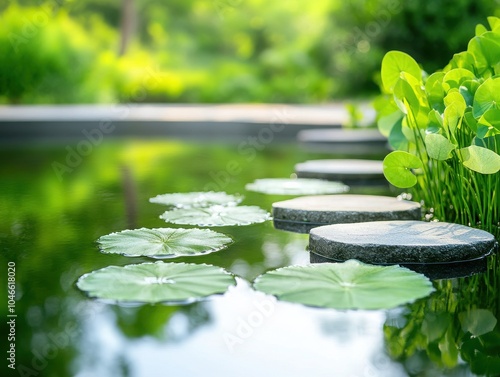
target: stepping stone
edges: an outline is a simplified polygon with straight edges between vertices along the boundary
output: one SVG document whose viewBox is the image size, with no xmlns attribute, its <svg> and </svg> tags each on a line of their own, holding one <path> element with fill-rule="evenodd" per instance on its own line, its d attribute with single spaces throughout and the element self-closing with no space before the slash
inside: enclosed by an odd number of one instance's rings
<svg viewBox="0 0 500 377">
<path fill-rule="evenodd" d="M 449 263 L 478 260 L 493 252 L 497 245 L 494 235 L 487 232 L 462 225 L 440 222 L 406 221 L 380 221 L 353 224 L 338 224 L 320 227 L 311 230 L 309 242 L 310 251 L 320 256 L 337 261 L 344 261 L 350 259 L 356 259 L 366 263 L 383 264 L 418 264 Z"/>
<path fill-rule="evenodd" d="M 300 233 L 307 233 L 313 228 L 330 224 L 354 223 L 358 222 L 392 220 L 421 220 L 421 208 L 419 203 L 401 200 L 392 197 L 368 195 L 345 195 L 328 195 L 306 196 L 296 198 L 289 200 L 273 203 L 273 219 L 275 228 Z"/>
<path fill-rule="evenodd" d="M 354 159 L 327 159 L 323 160 L 311 160 L 295 165 L 295 172 L 299 178 L 313 178 L 330 180 L 335 181 L 340 181 L 350 186 L 369 185 L 389 185 L 383 174 L 383 162 L 381 161 Z"/>
<path fill-rule="evenodd" d="M 303 130 L 298 133 L 297 137 L 299 141 L 305 148 L 318 152 L 330 152 L 338 154 L 353 155 L 375 155 L 386 154 L 389 152 L 387 138 L 374 129 L 364 130 L 328 129 L 313 129 L 311 130 Z"/>
</svg>

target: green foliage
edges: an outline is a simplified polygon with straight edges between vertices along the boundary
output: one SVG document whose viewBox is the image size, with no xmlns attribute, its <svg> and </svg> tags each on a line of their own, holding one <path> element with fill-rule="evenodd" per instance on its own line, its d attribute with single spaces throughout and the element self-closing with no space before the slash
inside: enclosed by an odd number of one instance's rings
<svg viewBox="0 0 500 377">
<path fill-rule="evenodd" d="M 362 96 L 377 91 L 373 80 L 385 51 L 392 49 L 405 50 L 433 69 L 444 64 L 451 52 L 465 48 L 466 42 L 472 35 L 473 25 L 486 16 L 498 10 L 491 0 L 436 0 L 423 5 L 415 0 L 403 2 L 388 0 L 342 2 L 338 0 L 270 2 L 259 0 L 172 0 L 167 3 L 160 0 L 134 0 L 136 32 L 124 56 L 117 55 L 120 38 L 121 0 L 90 0 L 40 3 L 32 0 L 11 0 L 1 4 L 0 43 L 1 101 L 30 103 L 65 102 L 263 102 L 291 102 L 306 103 L 325 101 L 346 96 Z M 28 41 L 19 45 L 19 51 L 14 54 L 8 37 L 12 32 Z M 490 40 L 479 43 L 476 48 L 489 50 Z M 38 22 L 42 17 L 49 17 L 50 23 Z M 496 57 L 488 55 L 485 62 Z"/>
<path fill-rule="evenodd" d="M 429 374 L 431 368 L 425 365 L 424 358 L 441 369 L 439 375 L 453 375 L 442 370 L 461 370 L 460 358 L 470 365 L 471 372 L 475 375 L 497 376 L 500 372 L 499 342 L 500 338 L 500 328 L 498 324 L 500 304 L 497 296 L 499 280 L 493 273 L 485 273 L 466 278 L 434 281 L 435 293 L 427 298 L 408 305 L 394 317 L 388 319 L 384 327 L 386 347 L 391 357 L 407 365 L 410 359 L 419 358 L 421 366 L 411 371 L 416 375 L 422 374 L 425 367 L 425 373 Z M 494 258 L 490 260 L 491 271 L 498 270 L 498 262 Z"/>
<path fill-rule="evenodd" d="M 4 97 L 15 103 L 20 102 L 62 102 L 85 101 L 89 99 L 85 94 L 85 80 L 89 76 L 92 63 L 96 55 L 95 51 L 83 29 L 68 17 L 65 12 L 54 13 L 48 8 L 20 8 L 12 6 L 3 12 L 0 23 L 0 99 Z M 71 34 L 71 38 L 66 37 Z"/>
<path fill-rule="evenodd" d="M 377 101 L 379 130 L 389 137 L 389 141 L 394 148 L 400 150 L 389 153 L 384 162 L 384 172 L 388 180 L 396 186 L 405 188 L 415 186 L 415 193 L 439 220 L 462 223 L 466 225 L 479 226 L 499 236 L 500 210 L 499 174 L 500 166 L 500 144 L 497 139 L 500 134 L 500 59 L 500 24 L 498 18 L 488 17 L 492 32 L 483 26 L 476 28 L 477 35 L 470 40 L 467 51 L 456 54 L 443 71 L 427 75 L 409 55 L 396 51 L 389 51 L 382 61 L 381 76 L 385 98 Z M 414 177 L 408 169 L 422 167 L 421 173 Z"/>
</svg>

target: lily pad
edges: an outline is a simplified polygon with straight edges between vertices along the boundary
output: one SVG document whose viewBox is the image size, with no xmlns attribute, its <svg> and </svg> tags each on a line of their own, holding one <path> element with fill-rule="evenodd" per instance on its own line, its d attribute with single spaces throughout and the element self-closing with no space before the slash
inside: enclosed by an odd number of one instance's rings
<svg viewBox="0 0 500 377">
<path fill-rule="evenodd" d="M 223 293 L 231 286 L 236 284 L 233 276 L 222 268 L 205 264 L 167 263 L 159 261 L 154 263 L 147 263 L 128 265 L 123 267 L 111 266 L 85 274 L 78 279 L 77 286 L 80 290 L 84 291 L 91 297 L 119 302 L 148 303 L 157 303 L 162 302 L 176 304 L 193 302 L 210 295 Z"/>
<path fill-rule="evenodd" d="M 318 307 L 340 309 L 389 309 L 429 295 L 434 290 L 429 279 L 423 275 L 399 266 L 378 266 L 365 264 L 355 260 L 349 260 L 343 263 L 326 263 L 301 266 L 284 267 L 267 273 L 257 278 L 253 286 L 258 290 L 275 296 L 280 300 Z"/>
<path fill-rule="evenodd" d="M 276 195 L 308 195 L 331 194 L 344 193 L 348 191 L 349 187 L 339 182 L 334 182 L 317 179 L 299 178 L 295 179 L 283 178 L 268 178 L 266 179 L 258 179 L 251 183 L 246 185 L 244 189 L 251 191 L 267 194 Z"/>
<path fill-rule="evenodd" d="M 205 254 L 221 250 L 233 241 L 231 238 L 223 234 L 207 229 L 158 228 L 154 229 L 140 228 L 142 229 L 127 230 L 102 236 L 98 240 L 99 247 L 103 253 L 108 253 L 121 254 L 127 256 L 146 256 L 154 258 L 171 258 L 179 256 L 188 256 Z"/>
<path fill-rule="evenodd" d="M 222 205 L 226 206 L 237 205 L 243 200 L 243 196 L 239 195 L 231 195 L 224 192 L 215 192 L 211 191 L 209 192 L 200 192 L 178 193 L 164 194 L 148 199 L 152 203 L 160 204 L 178 208 L 203 208 L 215 205 Z"/>
<path fill-rule="evenodd" d="M 215 206 L 205 208 L 177 209 L 171 211 L 167 211 L 159 217 L 167 222 L 178 224 L 204 226 L 223 226 L 246 225 L 263 222 L 271 219 L 270 213 L 256 206 L 237 206 L 233 207 Z"/>
</svg>

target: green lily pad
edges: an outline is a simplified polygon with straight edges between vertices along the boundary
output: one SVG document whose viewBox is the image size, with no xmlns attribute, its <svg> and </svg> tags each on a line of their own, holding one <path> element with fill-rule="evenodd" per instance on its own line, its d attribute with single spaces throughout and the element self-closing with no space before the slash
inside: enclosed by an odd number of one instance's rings
<svg viewBox="0 0 500 377">
<path fill-rule="evenodd" d="M 253 182 L 245 186 L 245 190 L 274 195 L 310 195 L 331 194 L 344 193 L 348 191 L 349 187 L 339 182 L 334 182 L 318 179 L 299 178 L 295 179 L 283 178 L 268 178 L 266 179 L 258 179 Z"/>
<path fill-rule="evenodd" d="M 403 151 L 393 151 L 384 158 L 383 165 L 383 169 L 384 175 L 390 183 L 399 188 L 406 188 L 411 187 L 417 183 L 417 179 L 415 175 L 412 171 L 412 169 L 420 169 L 423 167 L 420 159 L 414 155 Z"/>
<path fill-rule="evenodd" d="M 127 256 L 146 256 L 154 258 L 171 258 L 181 256 L 188 256 L 205 254 L 221 250 L 233 241 L 231 238 L 223 234 L 207 229 L 188 229 L 160 228 L 154 229 L 140 228 L 142 229 L 129 230 L 113 233 L 100 237 L 97 241 L 102 252 L 107 253 L 121 254 Z"/>
<path fill-rule="evenodd" d="M 301 266 L 284 267 L 264 274 L 258 277 L 254 284 L 255 289 L 275 296 L 280 300 L 318 307 L 340 309 L 386 309 L 395 307 L 429 295 L 434 289 L 429 279 L 422 275 L 400 266 L 378 266 L 365 264 L 355 260 L 349 260 L 343 263 L 326 263 Z"/>
<path fill-rule="evenodd" d="M 266 211 L 256 206 L 237 206 L 233 207 L 215 206 L 205 208 L 177 209 L 171 211 L 167 211 L 159 217 L 167 222 L 178 224 L 204 226 L 223 226 L 246 225 L 263 222 L 271 219 L 270 214 Z"/>
<path fill-rule="evenodd" d="M 237 195 L 231 195 L 224 192 L 215 192 L 212 191 L 208 192 L 197 192 L 181 193 L 163 194 L 149 199 L 150 202 L 178 208 L 203 208 L 215 205 L 222 205 L 227 206 L 239 204 L 243 199 L 243 196 Z"/>
<path fill-rule="evenodd" d="M 203 264 L 167 263 L 159 261 L 154 263 L 147 263 L 128 265 L 123 267 L 111 266 L 85 274 L 78 279 L 77 286 L 80 290 L 84 291 L 91 297 L 118 302 L 149 303 L 158 303 L 162 302 L 176 304 L 193 302 L 210 295 L 223 293 L 231 286 L 235 285 L 235 279 L 231 274 L 219 267 Z"/>
</svg>

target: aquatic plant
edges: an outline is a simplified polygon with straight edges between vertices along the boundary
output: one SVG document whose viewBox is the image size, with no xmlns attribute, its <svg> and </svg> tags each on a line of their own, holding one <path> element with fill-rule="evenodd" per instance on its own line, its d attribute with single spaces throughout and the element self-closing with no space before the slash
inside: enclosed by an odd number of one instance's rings
<svg viewBox="0 0 500 377">
<path fill-rule="evenodd" d="M 177 304 L 196 301 L 207 296 L 219 293 L 224 293 L 228 287 L 236 284 L 234 276 L 220 267 L 204 264 L 168 263 L 160 261 L 153 263 L 132 264 L 123 267 L 117 266 L 110 266 L 91 272 L 80 277 L 77 282 L 77 287 L 86 292 L 89 296 L 114 302 L 151 303 L 157 303 L 161 302 Z"/>
<path fill-rule="evenodd" d="M 97 241 L 102 252 L 108 254 L 119 254 L 127 256 L 146 256 L 159 259 L 164 258 L 171 258 L 181 256 L 188 256 L 201 255 L 221 250 L 233 241 L 231 238 L 223 234 L 207 229 L 157 228 L 153 229 L 141 228 L 140 229 L 128 230 L 113 233 L 100 237 Z"/>
<path fill-rule="evenodd" d="M 399 266 L 378 266 L 366 264 L 355 260 L 349 260 L 343 263 L 326 263 L 303 266 L 290 266 L 271 271 L 257 278 L 253 286 L 258 290 L 276 296 L 281 300 L 317 307 L 341 309 L 381 309 L 392 308 L 428 295 L 433 292 L 432 283 L 423 275 Z"/>
<path fill-rule="evenodd" d="M 400 188 L 411 188 L 416 200 L 422 200 L 427 211 L 427 219 L 454 222 L 481 228 L 499 236 L 500 210 L 500 111 L 500 18 L 488 17 L 491 32 L 481 25 L 476 26 L 476 34 L 469 42 L 467 51 L 455 54 L 444 70 L 429 75 L 421 69 L 415 60 L 403 52 L 389 51 L 382 61 L 381 74 L 384 96 L 376 101 L 379 129 L 388 139 L 395 150 L 384 159 L 384 173 L 389 182 Z"/>
</svg>

